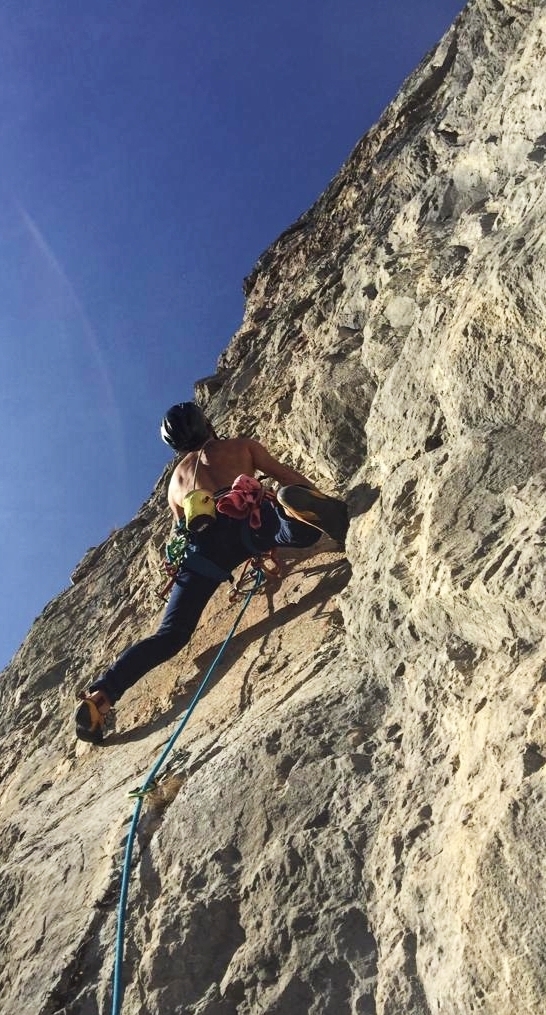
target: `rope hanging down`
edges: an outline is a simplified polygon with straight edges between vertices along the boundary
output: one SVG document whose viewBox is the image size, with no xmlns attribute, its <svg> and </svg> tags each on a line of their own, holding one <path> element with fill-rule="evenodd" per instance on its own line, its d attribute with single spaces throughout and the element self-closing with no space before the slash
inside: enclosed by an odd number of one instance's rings
<svg viewBox="0 0 546 1015">
<path fill-rule="evenodd" d="M 227 636 L 201 682 L 187 710 L 139 790 L 132 794 L 136 799 L 132 820 L 127 840 L 122 874 L 118 912 L 113 980 L 112 1015 L 120 1015 L 123 993 L 122 974 L 125 923 L 132 854 L 144 797 L 154 786 L 156 778 L 168 756 L 189 720 L 199 701 L 213 673 L 236 630 L 253 595 L 259 590 L 266 579 L 263 568 L 256 565 L 252 572 L 254 583 L 247 593 L 242 606 Z"/>
</svg>

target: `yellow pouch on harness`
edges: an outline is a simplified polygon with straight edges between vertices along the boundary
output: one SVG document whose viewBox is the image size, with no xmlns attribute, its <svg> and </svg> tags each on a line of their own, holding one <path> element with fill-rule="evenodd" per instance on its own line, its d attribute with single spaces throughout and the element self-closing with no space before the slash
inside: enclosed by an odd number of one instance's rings
<svg viewBox="0 0 546 1015">
<path fill-rule="evenodd" d="M 213 494 L 206 490 L 193 490 L 184 497 L 183 505 L 186 527 L 189 532 L 201 532 L 216 520 L 216 509 Z"/>
</svg>

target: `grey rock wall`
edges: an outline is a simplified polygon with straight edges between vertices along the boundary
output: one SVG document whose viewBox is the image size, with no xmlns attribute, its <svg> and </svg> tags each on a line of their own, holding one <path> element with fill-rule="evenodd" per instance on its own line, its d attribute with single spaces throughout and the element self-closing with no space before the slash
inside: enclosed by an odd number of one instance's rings
<svg viewBox="0 0 546 1015">
<path fill-rule="evenodd" d="M 325 537 L 314 552 L 286 555 L 284 580 L 255 600 L 141 820 L 129 901 L 124 974 L 126 1015 L 290 1015 L 297 1010 L 316 1015 L 540 1015 L 544 1009 L 546 936 L 544 889 L 546 721 L 545 569 L 546 467 L 545 303 L 546 15 L 543 3 L 474 0 L 359 145 L 317 203 L 266 251 L 245 283 L 246 316 L 212 376 L 197 383 L 197 392 L 221 431 L 253 433 L 327 489 L 345 493 L 352 513 L 346 560 Z M 220 592 L 188 650 L 141 681 L 119 704 L 117 731 L 101 751 L 74 742 L 70 725 L 75 693 L 123 647 L 155 627 L 161 608 L 153 590 L 169 523 L 164 510 L 166 474 L 135 520 L 89 553 L 73 574 L 74 584 L 46 608 L 0 682 L 4 770 L 0 798 L 0 999 L 5 1014 L 92 1015 L 109 1012 L 116 904 L 123 846 L 132 808 L 126 792 L 141 784 L 234 618 Z M 366 512 L 368 483 L 381 485 L 381 499 Z"/>
</svg>

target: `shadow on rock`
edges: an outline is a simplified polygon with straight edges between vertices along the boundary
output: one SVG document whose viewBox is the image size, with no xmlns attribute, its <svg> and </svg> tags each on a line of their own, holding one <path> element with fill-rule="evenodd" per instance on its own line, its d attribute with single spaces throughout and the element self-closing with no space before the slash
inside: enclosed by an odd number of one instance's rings
<svg viewBox="0 0 546 1015">
<path fill-rule="evenodd" d="M 243 631 L 235 633 L 220 662 L 217 671 L 211 677 L 203 696 L 217 684 L 231 666 L 244 652 L 248 646 L 260 639 L 266 644 L 268 635 L 282 624 L 312 611 L 316 617 L 324 616 L 326 606 L 331 598 L 346 586 L 351 576 L 350 564 L 345 558 L 332 565 L 325 564 L 312 568 L 306 568 L 306 575 L 323 575 L 322 580 L 296 603 L 290 603 L 278 610 L 274 609 L 269 597 L 269 613 L 265 618 Z M 179 718 L 192 701 L 200 682 L 217 655 L 224 641 L 220 641 L 194 659 L 201 672 L 186 685 L 183 692 L 174 696 L 169 710 L 142 725 L 120 733 L 111 733 L 101 746 L 108 747 L 141 740 L 166 727 Z"/>
<path fill-rule="evenodd" d="M 350 492 L 348 499 L 349 513 L 351 518 L 359 516 L 368 512 L 379 498 L 381 492 L 380 487 L 372 487 L 367 483 L 363 483 L 354 487 Z"/>
</svg>

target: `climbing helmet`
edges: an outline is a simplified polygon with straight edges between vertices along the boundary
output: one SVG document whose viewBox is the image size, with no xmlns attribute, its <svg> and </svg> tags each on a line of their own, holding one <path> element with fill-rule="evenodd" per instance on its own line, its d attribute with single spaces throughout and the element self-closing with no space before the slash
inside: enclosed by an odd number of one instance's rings
<svg viewBox="0 0 546 1015">
<path fill-rule="evenodd" d="M 161 423 L 160 431 L 162 439 L 177 452 L 189 452 L 198 448 L 212 435 L 213 431 L 211 426 L 201 408 L 193 402 L 183 402 L 173 406 L 168 410 Z"/>
</svg>

